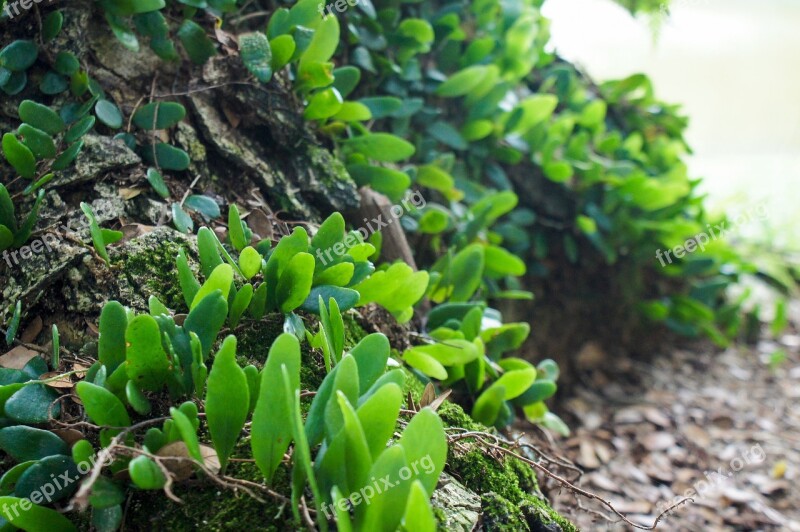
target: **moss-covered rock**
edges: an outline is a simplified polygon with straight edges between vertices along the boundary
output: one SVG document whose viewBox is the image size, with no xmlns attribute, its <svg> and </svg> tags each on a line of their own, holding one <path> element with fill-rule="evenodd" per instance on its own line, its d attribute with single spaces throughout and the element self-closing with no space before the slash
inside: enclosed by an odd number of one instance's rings
<svg viewBox="0 0 800 532">
<path fill-rule="evenodd" d="M 448 456 L 446 471 L 461 482 L 465 487 L 481 496 L 481 522 L 483 530 L 576 531 L 575 527 L 551 508 L 540 492 L 535 474 L 530 466 L 517 459 L 507 457 L 497 458 L 490 456 L 474 443 L 464 439 L 459 446 L 450 446 Z M 490 430 L 472 420 L 461 407 L 453 403 L 445 402 L 438 411 L 446 426 L 462 428 L 471 431 L 485 431 Z"/>
</svg>

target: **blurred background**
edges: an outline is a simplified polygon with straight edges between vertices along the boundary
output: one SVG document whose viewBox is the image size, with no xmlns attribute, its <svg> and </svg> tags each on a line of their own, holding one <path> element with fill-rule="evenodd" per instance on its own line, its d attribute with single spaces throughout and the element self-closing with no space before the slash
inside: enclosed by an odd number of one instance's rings
<svg viewBox="0 0 800 532">
<path fill-rule="evenodd" d="M 800 196 L 800 0 L 671 0 L 669 16 L 633 19 L 625 9 L 612 2 L 597 0 L 553 0 L 545 3 L 544 13 L 552 20 L 553 42 L 560 55 L 579 64 L 598 81 L 625 77 L 641 71 L 652 78 L 657 96 L 665 102 L 682 104 L 683 114 L 691 117 L 686 139 L 695 152 L 689 163 L 692 177 L 704 177 L 703 189 L 709 193 L 710 205 L 733 216 L 765 203 L 768 214 L 764 220 L 747 223 L 741 234 L 783 250 L 800 251 L 800 210 L 796 204 Z"/>
</svg>

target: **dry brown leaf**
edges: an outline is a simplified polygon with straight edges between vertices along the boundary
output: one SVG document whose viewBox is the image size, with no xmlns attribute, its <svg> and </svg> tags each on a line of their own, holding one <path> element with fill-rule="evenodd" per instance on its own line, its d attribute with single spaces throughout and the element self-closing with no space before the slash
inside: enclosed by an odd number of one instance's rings
<svg viewBox="0 0 800 532">
<path fill-rule="evenodd" d="M 83 433 L 75 429 L 55 429 L 50 430 L 70 446 L 74 445 L 76 442 L 85 438 Z"/>
<path fill-rule="evenodd" d="M 166 459 L 161 462 L 172 475 L 176 481 L 182 481 L 191 477 L 194 472 L 195 467 L 192 461 L 186 444 L 182 441 L 176 441 L 161 448 L 155 455 Z"/>
<path fill-rule="evenodd" d="M 595 469 L 599 468 L 601 464 L 597 457 L 593 444 L 587 440 L 582 440 L 580 443 L 580 456 L 578 461 L 584 468 L 591 469 Z"/>
<path fill-rule="evenodd" d="M 577 355 L 577 366 L 586 369 L 592 369 L 600 366 L 606 361 L 607 355 L 600 345 L 596 342 L 591 341 L 584 344 Z"/>
<path fill-rule="evenodd" d="M 444 392 L 431 402 L 430 407 L 432 410 L 436 411 L 443 403 L 449 396 L 452 392 L 452 388 Z"/>
<path fill-rule="evenodd" d="M 121 240 L 126 240 L 138 237 L 144 235 L 153 231 L 154 227 L 149 225 L 139 224 L 134 223 L 123 225 L 120 230 L 123 234 L 123 239 Z"/>
<path fill-rule="evenodd" d="M 119 195 L 123 200 L 127 201 L 136 197 L 140 195 L 143 191 L 142 189 L 134 188 L 127 188 L 121 187 L 119 190 Z"/>
<path fill-rule="evenodd" d="M 85 323 L 93 336 L 99 338 L 100 333 L 99 328 L 95 323 L 88 319 L 84 319 Z"/>
<path fill-rule="evenodd" d="M 274 236 L 273 224 L 268 215 L 262 209 L 253 209 L 247 219 L 248 226 L 262 239 L 272 239 Z"/>
<path fill-rule="evenodd" d="M 0 357 L 0 367 L 11 369 L 15 369 L 22 370 L 29 361 L 38 355 L 37 352 L 22 346 L 16 346 L 5 354 Z"/>
<path fill-rule="evenodd" d="M 43 324 L 42 320 L 40 316 L 36 316 L 26 328 L 20 336 L 20 340 L 25 343 L 33 343 L 35 339 L 39 334 L 43 328 Z"/>
<path fill-rule="evenodd" d="M 675 438 L 670 433 L 664 432 L 657 432 L 655 433 L 651 433 L 645 436 L 642 443 L 647 450 L 652 452 L 655 451 L 664 451 L 675 445 Z"/>
<path fill-rule="evenodd" d="M 241 121 L 241 117 L 228 107 L 227 105 L 223 104 L 222 107 L 223 113 L 225 114 L 226 118 L 233 129 L 237 128 Z"/>
<path fill-rule="evenodd" d="M 50 387 L 57 388 L 65 389 L 72 388 L 74 385 L 69 376 L 63 376 L 59 378 L 46 383 L 45 384 Z M 56 371 L 52 371 L 40 375 L 39 380 L 46 380 L 61 375 L 61 373 Z"/>
<path fill-rule="evenodd" d="M 213 447 L 204 444 L 200 444 L 200 452 L 203 457 L 205 466 L 212 472 L 216 474 L 220 471 L 220 462 L 217 454 Z"/>
<path fill-rule="evenodd" d="M 436 397 L 435 389 L 433 383 L 429 382 L 426 385 L 419 402 L 419 407 L 422 408 L 429 405 Z"/>
</svg>

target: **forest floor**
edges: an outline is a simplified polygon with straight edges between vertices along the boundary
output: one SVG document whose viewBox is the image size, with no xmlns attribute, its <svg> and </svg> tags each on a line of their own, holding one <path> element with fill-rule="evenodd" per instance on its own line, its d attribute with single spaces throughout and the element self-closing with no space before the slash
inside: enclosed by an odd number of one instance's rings
<svg viewBox="0 0 800 532">
<path fill-rule="evenodd" d="M 661 521 L 656 530 L 678 531 L 757 530 L 800 531 L 800 377 L 800 335 L 795 332 L 759 342 L 756 346 L 736 346 L 723 350 L 703 345 L 678 348 L 647 363 L 607 355 L 596 348 L 585 353 L 589 366 L 594 358 L 595 369 L 584 372 L 581 384 L 576 384 L 564 401 L 565 418 L 573 430 L 571 437 L 554 443 L 556 448 L 586 472 L 576 484 L 606 500 L 635 523 L 651 526 L 659 512 L 686 495 L 695 499 L 673 509 Z M 633 530 L 615 516 L 605 519 L 599 514 L 611 514 L 596 501 L 578 500 L 569 489 L 547 489 L 551 482 L 542 484 L 554 507 L 583 530 Z M 776 350 L 783 350 L 787 355 L 781 364 L 768 364 Z"/>
</svg>

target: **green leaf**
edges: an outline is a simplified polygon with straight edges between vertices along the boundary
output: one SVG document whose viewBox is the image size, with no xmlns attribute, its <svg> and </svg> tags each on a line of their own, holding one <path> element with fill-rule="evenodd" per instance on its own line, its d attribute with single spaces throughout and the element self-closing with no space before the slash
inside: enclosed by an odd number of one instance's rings
<svg viewBox="0 0 800 532">
<path fill-rule="evenodd" d="M 495 384 L 486 389 L 478 398 L 474 404 L 471 416 L 477 421 L 489 426 L 494 424 L 498 416 L 506 394 L 505 388 Z"/>
<path fill-rule="evenodd" d="M 235 328 L 238 324 L 241 317 L 249 305 L 252 299 L 254 290 L 252 284 L 246 283 L 236 294 L 230 307 L 229 318 L 229 323 L 231 328 Z"/>
<path fill-rule="evenodd" d="M 37 460 L 32 460 L 30 461 L 22 462 L 10 468 L 0 476 L 0 496 L 4 496 L 12 494 L 14 491 L 18 480 L 23 473 L 32 466 L 37 463 Z"/>
<path fill-rule="evenodd" d="M 403 355 L 404 361 L 412 367 L 420 371 L 424 374 L 430 377 L 441 380 L 447 379 L 448 375 L 447 371 L 443 365 L 433 357 L 425 352 L 414 349 L 409 349 Z"/>
<path fill-rule="evenodd" d="M 343 101 L 342 97 L 335 88 L 328 88 L 314 94 L 310 99 L 307 107 L 304 112 L 304 118 L 308 120 L 323 120 L 331 117 L 335 115 L 342 109 Z"/>
<path fill-rule="evenodd" d="M 52 40 L 60 33 L 63 23 L 63 16 L 60 10 L 57 10 L 50 13 L 44 20 L 42 24 L 42 33 L 41 33 L 43 42 L 48 42 Z"/>
<path fill-rule="evenodd" d="M 95 113 L 98 119 L 107 126 L 112 129 L 119 129 L 123 124 L 123 118 L 122 114 L 118 108 L 112 101 L 101 99 L 97 101 L 95 108 Z"/>
<path fill-rule="evenodd" d="M 373 118 L 378 119 L 392 116 L 403 108 L 403 101 L 398 98 L 387 96 L 377 96 L 375 97 L 369 97 L 360 99 L 359 102 L 367 107 L 370 111 Z"/>
<path fill-rule="evenodd" d="M 20 119 L 28 124 L 49 134 L 54 135 L 64 131 L 66 126 L 62 118 L 54 111 L 50 108 L 46 106 L 30 100 L 24 100 L 19 106 L 18 110 Z"/>
<path fill-rule="evenodd" d="M 178 272 L 178 277 L 184 301 L 189 308 L 196 295 L 200 288 L 200 285 L 190 268 L 184 250 L 181 248 L 176 259 L 176 264 Z"/>
<path fill-rule="evenodd" d="M 101 476 L 97 480 L 93 486 L 89 500 L 93 509 L 104 509 L 116 506 L 125 501 L 125 492 L 112 481 L 109 478 Z"/>
<path fill-rule="evenodd" d="M 176 228 L 182 233 L 191 233 L 194 227 L 194 223 L 189 214 L 184 211 L 180 204 L 176 202 L 172 202 L 171 209 L 173 218 L 173 222 Z"/>
<path fill-rule="evenodd" d="M 248 246 L 241 251 L 239 258 L 239 266 L 245 278 L 249 280 L 261 271 L 262 263 L 262 257 L 255 248 Z"/>
<path fill-rule="evenodd" d="M 16 40 L 11 43 L 0 50 L 0 66 L 11 71 L 24 71 L 33 65 L 38 56 L 38 47 L 33 41 L 27 40 Z"/>
<path fill-rule="evenodd" d="M 141 415 L 146 415 L 150 413 L 152 407 L 150 402 L 140 390 L 136 386 L 133 381 L 128 380 L 125 386 L 125 395 L 129 405 L 138 413 Z"/>
<path fill-rule="evenodd" d="M 133 116 L 133 123 L 138 127 L 145 130 L 158 130 L 171 128 L 179 123 L 185 117 L 186 113 L 185 107 L 179 103 L 175 102 L 154 102 L 145 105 L 138 109 Z"/>
<path fill-rule="evenodd" d="M 13 133 L 5 133 L 2 139 L 2 147 L 5 158 L 21 177 L 30 179 L 36 176 L 36 160 L 31 150 L 21 142 L 17 138 Z"/>
<path fill-rule="evenodd" d="M 106 263 L 110 265 L 110 259 L 107 252 L 105 242 L 101 228 L 100 228 L 90 205 L 89 205 L 81 201 L 80 207 L 89 221 L 90 223 L 90 231 L 95 251 Z"/>
<path fill-rule="evenodd" d="M 240 54 L 243 62 L 249 71 L 260 81 L 264 83 L 268 82 L 272 76 L 272 53 L 269 42 L 265 34 L 258 32 L 240 34 L 238 38 Z"/>
<path fill-rule="evenodd" d="M 76 122 L 66 131 L 64 138 L 64 142 L 69 143 L 75 142 L 89 132 L 94 126 L 96 122 L 96 118 L 92 115 L 87 115 Z"/>
<path fill-rule="evenodd" d="M 65 92 L 69 86 L 67 79 L 60 75 L 51 71 L 47 71 L 41 79 L 39 86 L 40 91 L 44 94 L 49 95 L 56 95 Z"/>
<path fill-rule="evenodd" d="M 212 346 L 228 314 L 228 306 L 227 299 L 220 293 L 216 293 L 203 298 L 189 313 L 184 324 L 184 330 L 196 333 L 201 342 L 204 359 L 209 355 Z"/>
<path fill-rule="evenodd" d="M 342 262 L 316 272 L 313 282 L 315 286 L 320 285 L 347 286 L 350 282 L 353 276 L 355 268 L 354 264 L 350 262 Z M 357 295 L 356 302 L 359 299 Z"/>
<path fill-rule="evenodd" d="M 410 480 L 401 480 L 395 482 L 392 488 L 379 491 L 371 500 L 370 504 L 365 507 L 361 505 L 356 508 L 356 512 L 363 514 L 362 530 L 378 530 L 383 531 L 396 530 L 400 523 L 405 509 L 405 504 L 411 484 Z M 406 451 L 402 445 L 396 444 L 387 449 L 376 458 L 369 474 L 370 478 L 382 479 L 387 477 L 398 480 L 400 471 L 409 467 L 410 462 L 406 457 Z"/>
<path fill-rule="evenodd" d="M 171 407 L 170 414 L 180 435 L 181 439 L 186 445 L 189 455 L 198 462 L 205 463 L 200 449 L 199 442 L 197 437 L 196 428 L 189 417 L 180 409 Z"/>
<path fill-rule="evenodd" d="M 471 244 L 458 253 L 453 259 L 451 264 L 450 275 L 452 280 L 453 288 L 450 297 L 450 301 L 457 302 L 464 302 L 469 300 L 480 286 L 484 267 L 484 246 L 477 244 Z"/>
<path fill-rule="evenodd" d="M 161 169 L 168 170 L 182 171 L 187 169 L 191 162 L 189 155 L 184 150 L 159 141 L 155 146 L 149 146 L 145 147 L 142 154 L 146 162 L 153 164 L 157 164 Z"/>
<path fill-rule="evenodd" d="M 160 172 L 154 168 L 148 168 L 146 175 L 147 180 L 158 195 L 165 199 L 169 197 L 169 191 Z M 94 122 L 94 117 L 92 117 L 92 125 Z"/>
<path fill-rule="evenodd" d="M 536 380 L 530 387 L 530 388 L 516 398 L 514 403 L 518 405 L 524 406 L 540 402 L 550 398 L 557 392 L 557 386 L 555 382 L 551 380 Z"/>
<path fill-rule="evenodd" d="M 270 40 L 269 42 L 272 53 L 271 67 L 274 72 L 280 70 L 288 64 L 294 54 L 296 49 L 296 45 L 293 36 L 286 34 L 288 35 L 281 35 Z M 275 18 L 274 14 L 272 18 Z"/>
<path fill-rule="evenodd" d="M 32 208 L 22 225 L 18 229 L 15 235 L 14 242 L 14 246 L 19 247 L 23 245 L 28 240 L 35 225 L 38 219 L 38 213 L 45 194 L 43 190 L 39 190 L 37 193 L 36 199 Z"/>
<path fill-rule="evenodd" d="M 59 404 L 55 404 L 51 409 L 51 404 L 58 398 L 58 394 L 44 385 L 36 384 L 30 384 L 17 391 L 4 404 L 5 416 L 19 423 L 34 424 L 41 424 L 46 423 L 50 420 L 50 416 L 57 418 L 60 414 L 61 409 Z"/>
<path fill-rule="evenodd" d="M 160 329 L 154 318 L 148 315 L 140 315 L 131 320 L 127 327 L 125 335 L 127 346 L 127 373 L 131 380 L 141 389 L 151 391 L 160 391 L 166 381 L 170 366 L 170 362 L 162 346 Z"/>
<path fill-rule="evenodd" d="M 80 64 L 76 56 L 72 53 L 68 51 L 61 51 L 56 55 L 54 63 L 54 70 L 60 74 L 67 76 L 71 76 L 77 72 L 80 68 Z"/>
<path fill-rule="evenodd" d="M 14 241 L 14 236 L 12 232 L 4 225 L 0 225 L 0 251 L 4 251 L 12 246 Z"/>
<path fill-rule="evenodd" d="M 558 99 L 555 95 L 544 94 L 542 95 L 534 95 L 527 98 L 519 104 L 516 113 L 517 118 L 515 121 L 513 115 L 509 125 L 509 132 L 524 133 L 540 123 L 548 119 L 555 110 L 558 104 Z"/>
<path fill-rule="evenodd" d="M 105 17 L 114 35 L 123 46 L 129 50 L 135 53 L 139 52 L 140 46 L 136 33 L 130 28 L 129 21 L 106 10 Z M 90 91 L 94 80 L 88 79 Z"/>
<path fill-rule="evenodd" d="M 63 515 L 54 510 L 30 503 L 30 500 L 14 497 L 0 497 L 0 515 L 15 527 L 32 532 L 50 532 L 54 531 L 63 532 L 77 532 L 77 528 Z M 20 508 L 24 506 L 30 505 L 29 510 L 14 513 L 13 508 Z"/>
<path fill-rule="evenodd" d="M 335 79 L 334 86 L 339 92 L 343 98 L 346 98 L 357 86 L 361 78 L 361 73 L 359 69 L 353 66 L 344 66 L 334 70 L 333 74 Z"/>
<path fill-rule="evenodd" d="M 227 299 L 233 279 L 233 270 L 229 264 L 221 264 L 215 268 L 204 284 L 200 287 L 190 305 L 190 309 L 197 307 L 204 298 L 216 291 L 220 291 L 223 298 Z"/>
<path fill-rule="evenodd" d="M 415 480 L 412 484 L 408 497 L 402 522 L 404 530 L 419 532 L 435 532 L 437 528 L 437 523 L 432 510 L 430 502 L 430 495 L 419 480 Z"/>
<path fill-rule="evenodd" d="M 490 245 L 484 248 L 486 275 L 495 278 L 499 278 L 510 275 L 513 276 L 523 276 L 526 272 L 526 266 L 524 261 L 517 256 L 498 246 Z"/>
<path fill-rule="evenodd" d="M 139 455 L 130 461 L 128 465 L 128 472 L 132 481 L 137 488 L 145 490 L 158 490 L 163 488 L 166 483 L 166 477 L 160 467 L 153 460 L 148 457 L 143 455 Z"/>
<path fill-rule="evenodd" d="M 466 95 L 481 83 L 481 81 L 489 75 L 489 70 L 498 68 L 493 65 L 477 65 L 468 67 L 452 75 L 436 89 L 436 94 L 445 97 L 456 97 Z"/>
<path fill-rule="evenodd" d="M 28 79 L 26 72 L 22 71 L 18 72 L 12 72 L 10 77 L 8 79 L 0 88 L 4 92 L 9 96 L 13 96 L 18 94 L 26 87 Z M 2 70 L 8 73 L 8 70 L 4 69 Z"/>
<path fill-rule="evenodd" d="M 366 121 L 371 119 L 372 115 L 369 109 L 361 103 L 357 102 L 343 102 L 340 109 L 332 118 L 346 122 Z"/>
<path fill-rule="evenodd" d="M 101 3 L 104 9 L 118 16 L 126 16 L 160 10 L 164 8 L 165 4 L 164 0 L 102 0 Z"/>
<path fill-rule="evenodd" d="M 387 337 L 380 333 L 373 333 L 366 336 L 351 350 L 351 354 L 357 364 L 359 386 L 359 395 L 364 395 L 385 371 L 391 348 Z"/>
<path fill-rule="evenodd" d="M 183 203 L 183 206 L 202 215 L 207 219 L 211 219 L 218 218 L 221 214 L 218 204 L 210 197 L 203 195 L 189 195 Z"/>
<path fill-rule="evenodd" d="M 283 313 L 289 313 L 301 305 L 307 298 L 310 292 L 313 280 L 315 260 L 313 256 L 307 253 L 302 252 L 294 255 L 287 265 L 285 270 L 278 280 L 278 284 L 276 290 L 276 296 L 278 305 Z"/>
<path fill-rule="evenodd" d="M 234 248 L 240 251 L 246 247 L 249 241 L 246 237 L 243 223 L 236 205 L 231 204 L 229 208 L 228 221 L 229 238 Z"/>
<path fill-rule="evenodd" d="M 202 227 L 197 233 L 198 252 L 200 257 L 201 271 L 204 276 L 208 277 L 217 266 L 223 263 L 217 245 L 218 241 L 214 233 L 207 227 Z"/>
<path fill-rule="evenodd" d="M 90 419 L 95 423 L 99 425 L 111 427 L 130 427 L 131 421 L 123 403 L 113 393 L 102 387 L 85 381 L 81 381 L 76 386 L 76 391 L 82 402 L 85 410 Z"/>
<path fill-rule="evenodd" d="M 250 403 L 248 383 L 245 373 L 236 362 L 236 337 L 228 336 L 214 359 L 213 365 L 208 377 L 205 405 L 206 409 L 206 416 L 212 440 L 220 461 L 221 470 L 224 471 L 229 458 L 232 453 L 244 426 L 249 410 Z"/>
<path fill-rule="evenodd" d="M 98 359 L 112 374 L 126 359 L 126 345 L 125 334 L 127 327 L 127 313 L 124 307 L 117 301 L 109 301 L 104 306 L 101 312 L 99 323 L 100 336 L 98 342 Z"/>
<path fill-rule="evenodd" d="M 529 368 L 527 369 L 518 369 L 505 372 L 492 386 L 498 386 L 503 387 L 505 391 L 504 400 L 508 400 L 513 399 L 519 396 L 529 389 L 536 379 L 536 368 Z"/>
<path fill-rule="evenodd" d="M 71 145 L 56 158 L 51 168 L 53 170 L 58 171 L 66 169 L 75 159 L 83 148 L 84 141 L 81 139 Z"/>
<path fill-rule="evenodd" d="M 202 27 L 190 20 L 184 20 L 177 33 L 191 61 L 198 65 L 203 64 L 211 57 L 217 54 L 216 48 L 213 43 L 206 34 Z"/>
<path fill-rule="evenodd" d="M 414 146 L 405 140 L 392 134 L 384 133 L 373 133 L 345 140 L 344 145 L 356 152 L 360 153 L 369 158 L 377 161 L 386 162 L 399 162 L 412 156 L 415 152 Z"/>
<path fill-rule="evenodd" d="M 0 432 L 0 448 L 17 462 L 25 462 L 31 460 L 39 460 L 51 455 L 63 455 L 69 453 L 69 449 L 65 442 L 52 432 L 22 425 L 5 427 Z"/>
<path fill-rule="evenodd" d="M 360 423 L 363 428 L 371 457 L 377 457 L 385 449 L 393 434 L 397 423 L 397 419 L 403 398 L 402 389 L 398 386 L 390 383 L 380 388 L 366 401 L 358 407 L 357 412 Z"/>
<path fill-rule="evenodd" d="M 289 407 L 289 398 L 286 397 L 287 391 L 284 385 L 281 367 L 285 366 L 290 380 L 289 390 L 298 390 L 300 385 L 299 377 L 300 367 L 300 347 L 297 338 L 293 335 L 284 333 L 275 340 L 270 349 L 262 376 L 258 400 L 253 415 L 251 430 L 251 445 L 255 461 L 268 483 L 272 480 L 273 476 L 285 453 L 292 438 L 292 413 Z"/>
<path fill-rule="evenodd" d="M 546 176 L 552 181 L 562 183 L 568 180 L 573 176 L 574 172 L 572 167 L 569 163 L 561 161 L 556 161 L 554 162 L 550 162 L 544 165 L 543 169 Z"/>
<path fill-rule="evenodd" d="M 53 481 L 56 475 L 66 475 L 73 479 L 80 477 L 75 464 L 70 456 L 60 455 L 54 455 L 44 458 L 23 472 L 17 481 L 14 492 L 18 496 L 31 499 L 35 492 L 40 491 L 42 487 L 48 484 L 55 487 L 55 492 L 51 494 L 49 501 L 57 501 L 69 497 L 77 489 L 77 485 L 68 483 L 60 484 Z"/>
<path fill-rule="evenodd" d="M 339 43 L 340 37 L 340 31 L 338 19 L 335 17 L 324 17 L 315 30 L 313 37 L 309 45 L 300 57 L 298 68 L 298 72 L 304 72 L 311 63 L 325 63 L 332 57 Z"/>
<path fill-rule="evenodd" d="M 0 185 L 0 225 L 7 227 L 12 232 L 16 231 L 16 215 L 15 208 L 7 189 L 1 182 Z"/>
</svg>

